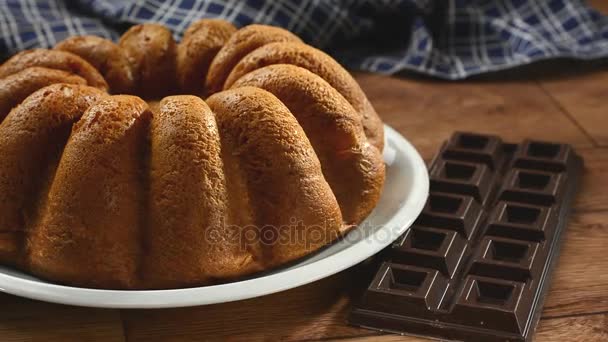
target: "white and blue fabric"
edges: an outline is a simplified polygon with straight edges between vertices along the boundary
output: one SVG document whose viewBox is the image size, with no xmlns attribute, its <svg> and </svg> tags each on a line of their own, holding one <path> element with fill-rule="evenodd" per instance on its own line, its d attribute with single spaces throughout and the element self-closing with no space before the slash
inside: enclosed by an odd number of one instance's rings
<svg viewBox="0 0 608 342">
<path fill-rule="evenodd" d="M 0 61 L 18 51 L 38 47 L 50 47 L 68 36 L 80 34 L 92 34 L 115 39 L 132 24 L 158 21 L 170 28 L 178 40 L 190 23 L 200 18 L 225 18 L 239 27 L 252 23 L 262 23 L 281 26 L 296 33 L 307 42 L 327 51 L 349 68 L 389 74 L 407 70 L 448 79 L 461 79 L 472 75 L 509 68 L 541 60 L 555 58 L 596 59 L 608 56 L 608 17 L 602 15 L 580 0 L 291 0 L 166 0 L 0 0 Z"/>
</svg>

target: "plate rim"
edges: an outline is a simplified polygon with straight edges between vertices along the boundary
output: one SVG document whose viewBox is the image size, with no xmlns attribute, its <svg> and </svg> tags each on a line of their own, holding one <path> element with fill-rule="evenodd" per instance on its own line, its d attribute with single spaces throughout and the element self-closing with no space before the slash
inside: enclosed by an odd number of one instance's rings
<svg viewBox="0 0 608 342">
<path fill-rule="evenodd" d="M 383 249 L 405 232 L 413 223 L 423 208 L 429 193 L 429 178 L 426 165 L 418 152 L 411 143 L 395 130 L 384 124 L 386 140 L 393 140 L 412 162 L 414 171 L 411 176 L 414 180 L 412 189 L 396 214 L 388 220 L 384 226 L 365 239 L 371 239 L 372 246 L 360 246 L 364 239 L 340 251 L 317 261 L 254 278 L 223 284 L 179 289 L 157 290 L 110 290 L 74 287 L 23 278 L 0 271 L 0 291 L 22 297 L 54 303 L 88 307 L 126 309 L 174 308 L 215 304 L 247 299 L 271 294 L 302 286 L 338 273 L 359 263 Z M 397 229 L 389 233 L 393 235 L 383 241 L 378 241 L 379 234 L 386 234 L 389 226 L 397 226 Z M 248 291 L 234 291 L 240 287 L 248 288 Z M 342 241 L 336 243 L 348 243 Z"/>
</svg>

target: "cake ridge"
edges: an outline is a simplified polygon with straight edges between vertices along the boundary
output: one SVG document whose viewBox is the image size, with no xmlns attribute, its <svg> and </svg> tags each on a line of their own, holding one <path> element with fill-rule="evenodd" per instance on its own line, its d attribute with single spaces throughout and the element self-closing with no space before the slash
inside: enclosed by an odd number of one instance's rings
<svg viewBox="0 0 608 342">
<path fill-rule="evenodd" d="M 0 124 L 0 150 L 2 154 L 3 161 L 0 165 L 0 220 L 1 231 L 18 232 L 23 232 L 30 228 L 26 225 L 31 219 L 27 217 L 27 212 L 33 212 L 33 209 L 27 210 L 27 197 L 38 191 L 34 188 L 37 180 L 42 178 L 40 172 L 44 169 L 43 165 L 49 157 L 47 147 L 54 145 L 63 145 L 67 142 L 72 123 L 80 118 L 85 109 L 98 100 L 107 96 L 105 92 L 88 86 L 64 84 L 54 84 L 37 91 L 27 98 Z M 20 256 L 14 256 L 15 260 L 1 260 L 10 262 L 21 263 Z M 22 250 L 22 246 L 14 246 L 16 250 Z"/>
<path fill-rule="evenodd" d="M 149 114 L 147 104 L 137 97 L 128 95 L 114 95 L 100 100 L 87 109 L 75 127 L 64 149 L 48 195 L 48 201 L 38 225 L 32 229 L 28 241 L 27 266 L 32 272 L 48 279 L 70 283 L 81 286 L 96 287 L 103 286 L 119 288 L 132 288 L 137 286 L 136 269 L 141 256 L 139 236 L 142 228 L 141 215 L 144 204 L 142 181 L 140 176 L 142 151 Z"/>
<path fill-rule="evenodd" d="M 0 78 L 4 78 L 29 67 L 36 66 L 62 70 L 76 74 L 87 80 L 87 84 L 104 90 L 108 90 L 108 85 L 103 76 L 88 62 L 79 56 L 69 52 L 54 50 L 43 49 L 37 48 L 38 49 L 26 50 L 18 53 L 7 60 L 4 64 L 0 65 Z"/>
<path fill-rule="evenodd" d="M 271 42 L 256 49 L 242 58 L 232 69 L 226 80 L 225 87 L 229 87 L 235 82 L 246 74 L 269 65 L 282 64 L 290 64 L 304 68 L 319 76 L 326 81 L 348 100 L 351 105 L 360 113 L 368 140 L 382 151 L 384 140 L 382 123 L 360 87 L 347 71 L 343 68 L 332 58 L 322 51 L 304 43 L 287 41 L 288 42 Z"/>
<path fill-rule="evenodd" d="M 288 31 L 278 27 L 263 25 L 254 24 L 246 26 L 235 32 L 218 52 L 210 65 L 208 74 L 205 81 L 205 86 L 211 94 L 226 88 L 225 82 L 232 68 L 245 56 L 249 53 L 262 46 L 269 43 L 276 42 L 292 41 L 301 42 L 300 38 Z"/>
<path fill-rule="evenodd" d="M 306 69 L 291 64 L 275 64 L 246 74 L 233 84 L 233 89 L 245 86 L 255 86 L 269 91 L 288 107 L 304 129 L 322 163 L 323 172 L 339 201 L 346 224 L 355 224 L 361 221 L 371 210 L 367 205 L 378 202 L 379 191 L 369 191 L 373 187 L 378 185 L 376 181 L 378 174 L 384 174 L 384 166 L 380 152 L 370 146 L 365 137 L 361 121 L 357 120 L 357 113 L 348 101 L 326 81 Z M 365 169 L 361 165 L 379 165 L 375 168 Z"/>
</svg>

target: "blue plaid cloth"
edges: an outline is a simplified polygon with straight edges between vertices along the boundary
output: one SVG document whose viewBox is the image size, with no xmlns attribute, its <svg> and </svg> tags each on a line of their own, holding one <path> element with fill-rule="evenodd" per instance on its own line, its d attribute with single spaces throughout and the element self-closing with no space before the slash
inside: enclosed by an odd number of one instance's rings
<svg viewBox="0 0 608 342">
<path fill-rule="evenodd" d="M 281 26 L 296 33 L 309 43 L 327 51 L 349 68 L 389 74 L 409 70 L 448 79 L 460 79 L 476 74 L 504 69 L 540 60 L 563 57 L 589 60 L 608 56 L 608 19 L 589 7 L 581 0 L 396 0 L 389 1 L 359 0 L 342 1 L 336 0 L 225 0 L 141 0 L 137 1 L 115 0 L 0 0 L 0 57 L 4 58 L 20 50 L 38 47 L 50 47 L 68 36 L 79 34 L 92 34 L 115 39 L 131 24 L 149 22 L 159 22 L 169 27 L 178 39 L 192 21 L 205 17 L 217 17 L 226 19 L 240 26 L 252 23 L 263 23 Z"/>
</svg>

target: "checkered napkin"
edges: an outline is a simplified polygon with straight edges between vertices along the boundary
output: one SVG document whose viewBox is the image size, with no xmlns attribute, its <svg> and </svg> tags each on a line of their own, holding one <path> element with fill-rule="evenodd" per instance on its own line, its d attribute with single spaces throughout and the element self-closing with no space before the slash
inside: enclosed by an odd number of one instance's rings
<svg viewBox="0 0 608 342">
<path fill-rule="evenodd" d="M 504 69 L 540 60 L 561 57 L 592 59 L 608 56 L 608 19 L 589 7 L 581 0 L 294 0 L 273 1 L 269 0 L 132 0 L 0 0 L 0 57 L 5 58 L 16 51 L 37 47 L 49 47 L 70 35 L 92 34 L 115 39 L 131 24 L 149 22 L 159 22 L 169 27 L 178 39 L 191 22 L 202 17 L 221 17 L 241 26 L 252 23 L 265 23 L 284 27 L 296 33 L 309 43 L 327 51 L 349 68 L 389 74 L 409 70 L 448 79 L 460 79 L 476 74 Z"/>
</svg>

